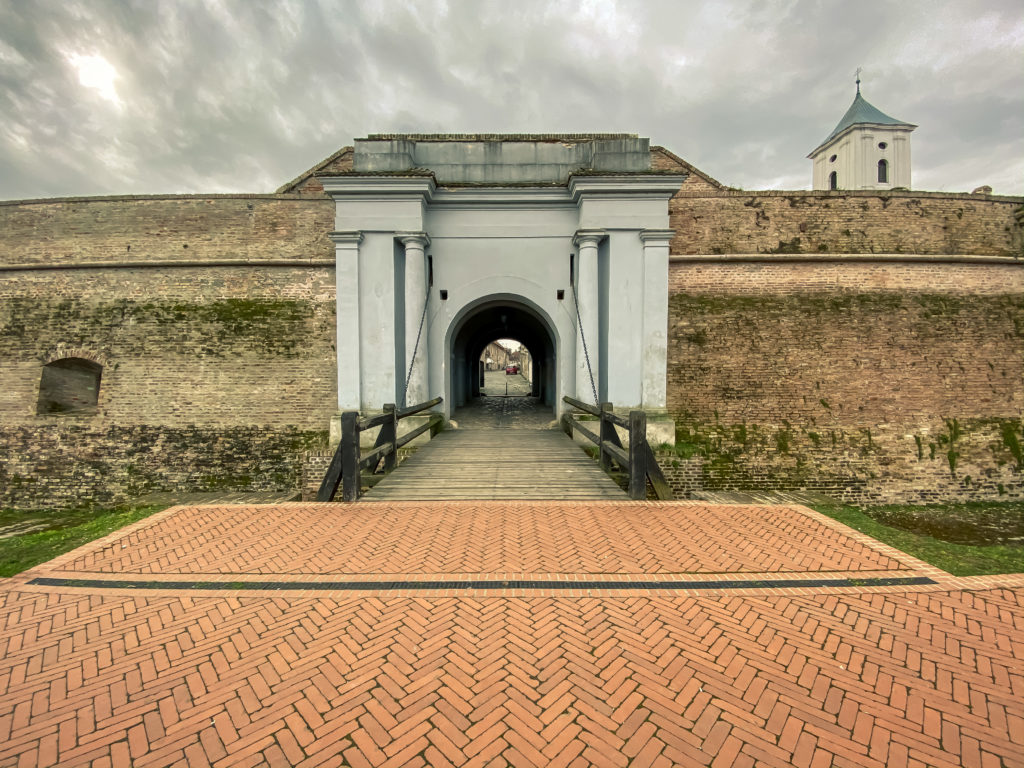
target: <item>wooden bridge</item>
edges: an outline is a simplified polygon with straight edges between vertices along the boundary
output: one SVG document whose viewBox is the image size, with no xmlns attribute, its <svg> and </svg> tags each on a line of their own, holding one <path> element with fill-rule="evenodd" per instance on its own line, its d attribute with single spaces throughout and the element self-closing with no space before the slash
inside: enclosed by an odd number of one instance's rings
<svg viewBox="0 0 1024 768">
<path fill-rule="evenodd" d="M 440 433 L 367 492 L 363 498 L 367 501 L 465 499 L 555 499 L 578 500 L 612 499 L 625 500 L 628 496 L 583 450 L 559 429 L 513 429 L 461 428 Z"/>
<path fill-rule="evenodd" d="M 552 420 L 551 410 L 532 397 L 484 397 L 455 412 L 451 429 L 438 433 L 396 469 L 398 449 L 420 435 L 441 425 L 439 415 L 402 437 L 397 437 L 399 421 L 438 405 L 441 398 L 400 410 L 388 404 L 381 415 L 360 419 L 356 412 L 343 413 L 342 439 L 317 497 L 321 501 L 332 500 L 340 485 L 342 500 L 388 501 L 458 499 L 495 500 L 502 499 L 617 500 L 646 498 L 648 477 L 659 499 L 672 496 L 647 444 L 644 413 L 635 410 L 629 419 L 614 414 L 608 403 L 599 409 L 567 397 L 564 402 L 594 418 L 585 426 L 563 417 L 562 424 Z M 595 461 L 566 432 L 575 432 L 593 442 L 600 460 Z M 380 427 L 375 446 L 369 449 L 360 449 L 359 432 Z M 614 468 L 624 474 L 629 490 L 628 495 L 606 470 Z M 616 427 L 628 435 L 628 446 L 621 444 Z"/>
</svg>

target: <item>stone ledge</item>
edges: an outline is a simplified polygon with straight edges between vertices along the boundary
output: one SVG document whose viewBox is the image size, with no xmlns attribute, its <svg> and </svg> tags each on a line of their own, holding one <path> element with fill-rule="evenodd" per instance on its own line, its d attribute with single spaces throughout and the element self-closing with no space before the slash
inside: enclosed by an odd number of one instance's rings
<svg viewBox="0 0 1024 768">
<path fill-rule="evenodd" d="M 725 263 L 760 262 L 782 263 L 791 262 L 816 263 L 843 262 L 903 262 L 991 264 L 1024 266 L 1024 259 L 1004 256 L 988 256 L 949 254 L 853 253 L 804 253 L 800 254 L 768 253 L 756 253 L 712 254 L 674 254 L 669 257 L 670 264 L 717 262 Z"/>
</svg>

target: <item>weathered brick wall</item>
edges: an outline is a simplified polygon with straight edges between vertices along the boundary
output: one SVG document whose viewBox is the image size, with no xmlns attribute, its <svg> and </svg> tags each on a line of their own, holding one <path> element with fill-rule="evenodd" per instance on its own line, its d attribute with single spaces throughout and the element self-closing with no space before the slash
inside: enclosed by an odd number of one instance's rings
<svg viewBox="0 0 1024 768">
<path fill-rule="evenodd" d="M 42 365 L 68 348 L 92 351 L 104 364 L 96 421 L 103 424 L 196 425 L 252 425 L 324 430 L 336 406 L 336 372 L 333 270 L 326 268 L 249 268 L 221 267 L 200 269 L 32 271 L 0 273 L 0 376 L 5 384 L 0 395 L 0 410 L 6 424 L 35 424 L 45 417 L 35 415 Z"/>
<path fill-rule="evenodd" d="M 670 202 L 670 226 L 677 232 L 670 246 L 672 254 L 790 253 L 895 253 L 1024 256 L 1024 236 L 1014 213 L 1021 208 L 1022 198 L 908 191 L 893 191 L 882 194 L 869 191 L 767 191 L 751 192 L 710 189 L 706 183 L 686 184 Z"/>
<path fill-rule="evenodd" d="M 674 258 L 669 271 L 669 294 L 683 293 L 731 296 L 789 295 L 810 293 L 848 296 L 864 293 L 999 295 L 1024 293 L 1024 263 L 973 263 L 969 260 L 900 262 L 879 260 L 857 261 L 858 256 L 838 255 L 823 261 L 799 261 L 797 256 L 767 256 L 757 261 L 714 259 L 688 261 L 686 256 Z"/>
<path fill-rule="evenodd" d="M 288 490 L 300 487 L 302 458 L 309 449 L 326 446 L 329 421 L 337 402 L 333 268 L 303 262 L 331 260 L 334 248 L 325 235 L 334 227 L 331 201 L 267 196 L 60 200 L 0 205 L 0 264 L 112 264 L 104 268 L 2 270 L 0 279 L 0 505 L 27 507 L 116 502 L 154 490 L 200 491 L 221 489 Z M 72 415 L 36 415 L 42 365 L 65 355 L 84 356 L 104 365 L 96 412 Z M 122 267 L 114 262 L 195 262 L 192 266 Z M 294 261 L 296 266 L 265 265 L 265 260 Z M 252 265 L 212 266 L 247 259 Z"/>
<path fill-rule="evenodd" d="M 704 458 L 703 483 L 706 488 L 811 488 L 859 501 L 916 501 L 1021 496 L 1021 417 L 1024 412 L 1024 269 L 1019 265 L 838 263 L 796 264 L 676 263 L 671 268 L 668 398 L 670 411 L 678 418 L 683 443 Z"/>
<path fill-rule="evenodd" d="M 786 261 L 759 263 L 675 263 L 671 269 L 669 402 L 684 428 L 703 436 L 745 424 L 766 436 L 723 470 L 721 439 L 702 441 L 701 484 L 822 484 L 869 499 L 885 493 L 1017 493 L 1021 483 L 1009 436 L 1021 416 L 1021 267 L 995 264 L 799 262 L 840 252 L 1021 256 L 1020 199 L 918 192 L 742 192 L 728 189 L 665 150 L 653 148 L 652 167 L 690 173 L 670 207 L 674 254 L 782 253 Z M 292 194 L 127 197 L 0 202 L 0 265 L 50 265 L 59 268 L 0 272 L 0 503 L 38 505 L 120 499 L 140 489 L 295 488 L 302 481 L 300 456 L 324 443 L 336 400 L 333 270 L 319 262 L 332 259 L 333 204 L 306 173 L 286 187 Z M 104 365 L 97 412 L 65 417 L 35 415 L 41 367 L 71 352 Z M 313 171 L 338 173 L 351 167 L 351 153 L 342 150 Z M 61 269 L 65 266 L 173 261 L 180 266 Z M 941 443 L 940 436 L 954 418 L 962 433 L 957 449 Z M 690 463 L 678 482 L 698 483 Z M 267 260 L 296 262 L 294 267 L 257 264 Z M 859 441 L 868 431 L 872 441 L 866 454 Z"/>
<path fill-rule="evenodd" d="M 276 491 L 297 489 L 301 481 L 302 458 L 309 449 L 324 444 L 325 434 L 316 430 L 235 426 L 202 427 L 190 426 L 144 425 L 124 426 L 81 419 L 71 419 L 18 426 L 0 425 L 0 442 L 5 448 L 0 462 L 0 506 L 27 509 L 121 503 L 154 491 L 194 492 L 228 490 Z"/>
<path fill-rule="evenodd" d="M 933 417 L 1016 417 L 1024 410 L 1024 296 L 959 297 L 930 294 L 911 295 L 866 293 L 849 296 L 817 294 L 782 296 L 716 296 L 675 294 L 670 300 L 671 359 L 668 367 L 669 409 L 736 422 L 795 421 L 854 427 Z"/>
<path fill-rule="evenodd" d="M 330 198 L 275 195 L 227 195 L 219 196 L 147 196 L 108 198 L 65 198 L 48 200 L 0 202 L 0 264 L 58 264 L 74 262 L 112 262 L 128 260 L 290 259 L 333 258 L 334 246 L 325 235 L 333 229 L 334 207 Z"/>
<path fill-rule="evenodd" d="M 306 453 L 302 460 L 301 471 L 302 480 L 301 487 L 301 500 L 306 501 L 315 501 L 321 484 L 333 458 L 334 450 L 313 450 Z M 397 449 L 396 466 L 400 465 L 419 448 L 409 446 Z M 340 497 L 341 491 L 339 487 L 336 499 Z"/>
<path fill-rule="evenodd" d="M 686 499 L 696 492 L 704 490 L 703 457 L 683 457 L 672 451 L 660 450 L 655 452 L 655 457 L 661 470 L 672 489 L 676 499 Z"/>
<path fill-rule="evenodd" d="M 695 490 L 811 490 L 856 503 L 919 503 L 1024 498 L 1020 451 L 1022 436 L 1020 419 L 936 419 L 925 422 L 874 425 L 860 428 L 824 428 L 819 424 L 731 422 L 682 418 L 679 424 L 680 443 L 676 448 L 689 458 L 659 454 L 659 462 L 680 499 Z M 673 460 L 679 460 L 682 473 L 673 469 Z"/>
</svg>

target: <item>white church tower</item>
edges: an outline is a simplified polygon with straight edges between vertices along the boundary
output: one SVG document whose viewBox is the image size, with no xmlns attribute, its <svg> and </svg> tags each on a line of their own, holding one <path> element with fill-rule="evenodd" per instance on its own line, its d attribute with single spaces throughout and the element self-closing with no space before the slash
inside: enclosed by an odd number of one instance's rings
<svg viewBox="0 0 1024 768">
<path fill-rule="evenodd" d="M 864 99 L 860 92 L 859 69 L 855 100 L 835 128 L 824 141 L 807 156 L 813 161 L 813 190 L 857 189 L 878 190 L 911 187 L 911 170 L 910 133 L 918 126 L 897 120 L 883 113 Z"/>
</svg>

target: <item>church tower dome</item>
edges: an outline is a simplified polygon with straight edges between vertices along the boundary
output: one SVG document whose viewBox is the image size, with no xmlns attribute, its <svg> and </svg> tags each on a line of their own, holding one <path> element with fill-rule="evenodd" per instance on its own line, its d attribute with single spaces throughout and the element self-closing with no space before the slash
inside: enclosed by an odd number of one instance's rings
<svg viewBox="0 0 1024 768">
<path fill-rule="evenodd" d="M 864 189 L 881 190 L 897 188 L 910 188 L 911 174 L 910 134 L 917 126 L 890 117 L 869 103 L 861 94 L 858 69 L 857 91 L 853 102 L 829 136 L 807 156 L 813 161 L 813 190 L 845 189 Z"/>
</svg>

